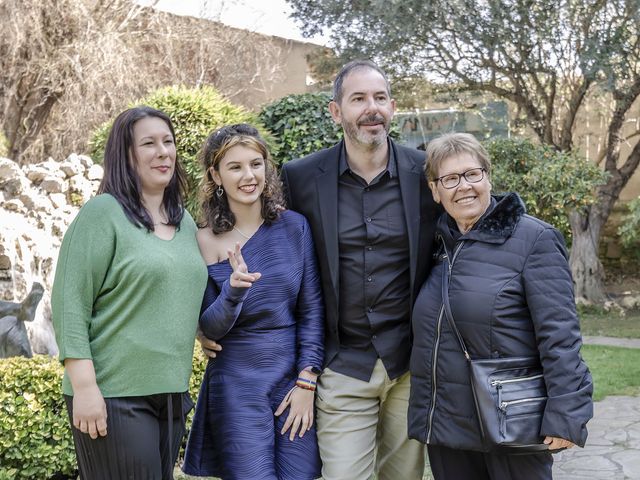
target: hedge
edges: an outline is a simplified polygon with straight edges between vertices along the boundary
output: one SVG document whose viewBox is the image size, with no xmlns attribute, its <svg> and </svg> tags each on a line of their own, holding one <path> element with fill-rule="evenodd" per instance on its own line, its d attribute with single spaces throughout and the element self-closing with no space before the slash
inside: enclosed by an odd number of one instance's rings
<svg viewBox="0 0 640 480">
<path fill-rule="evenodd" d="M 0 360 L 0 480 L 26 480 L 58 478 L 76 478 L 77 473 L 73 442 L 67 413 L 62 394 L 61 385 L 63 369 L 57 358 L 37 354 L 34 358 L 15 357 Z M 196 343 L 194 357 L 194 370 L 190 380 L 190 392 L 194 401 L 197 396 L 207 361 Z M 191 424 L 192 412 L 188 418 L 187 429 Z"/>
<path fill-rule="evenodd" d="M 261 120 L 277 138 L 278 144 L 278 152 L 277 161 L 281 164 L 333 145 L 342 139 L 342 130 L 340 126 L 335 124 L 328 109 L 328 105 L 331 99 L 330 95 L 326 93 L 310 93 L 308 94 L 294 94 L 286 96 L 264 107 L 259 115 Z"/>
<path fill-rule="evenodd" d="M 57 360 L 47 356 L 35 356 L 32 358 L 16 357 L 0 360 L 0 479 L 15 479 L 19 480 L 46 479 L 58 473 L 74 476 L 76 468 L 70 427 L 61 389 L 62 367 Z"/>
</svg>

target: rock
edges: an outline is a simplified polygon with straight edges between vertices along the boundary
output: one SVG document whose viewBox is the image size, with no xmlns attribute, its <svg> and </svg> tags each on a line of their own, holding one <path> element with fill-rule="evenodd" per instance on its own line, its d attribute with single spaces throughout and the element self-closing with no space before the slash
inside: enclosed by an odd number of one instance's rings
<svg viewBox="0 0 640 480">
<path fill-rule="evenodd" d="M 37 210 L 41 211 L 50 212 L 52 205 L 51 201 L 47 197 L 37 193 L 33 192 L 22 194 L 19 198 L 24 205 L 26 207 L 31 210 Z"/>
<path fill-rule="evenodd" d="M 60 163 L 59 167 L 65 174 L 67 178 L 86 173 L 86 168 L 83 164 L 78 155 L 72 152 L 64 161 Z"/>
<path fill-rule="evenodd" d="M 64 172 L 60 170 L 60 163 L 55 161 L 50 157 L 46 161 L 34 165 L 34 166 L 49 173 L 49 175 L 64 179 L 66 176 Z"/>
<path fill-rule="evenodd" d="M 12 266 L 10 258 L 6 255 L 2 254 L 0 254 L 0 270 L 9 270 Z"/>
<path fill-rule="evenodd" d="M 92 197 L 96 192 L 104 173 L 102 166 L 96 164 L 87 156 L 71 154 L 60 164 L 50 158 L 40 163 L 21 166 L 9 159 L 0 158 L 0 237 L 0 299 L 10 301 L 18 300 L 24 297 L 33 281 L 39 281 L 46 288 L 34 322 L 27 324 L 32 349 L 36 353 L 55 354 L 57 349 L 51 326 L 50 293 L 53 280 L 55 263 L 63 236 L 71 222 L 77 214 L 78 208 Z"/>
<path fill-rule="evenodd" d="M 51 172 L 50 172 L 44 168 L 40 167 L 36 165 L 30 165 L 26 167 L 26 175 L 29 180 L 35 184 L 39 184 L 45 177 L 49 176 Z"/>
<path fill-rule="evenodd" d="M 46 176 L 40 184 L 40 188 L 41 188 L 48 193 L 60 193 L 65 192 L 68 188 L 68 184 L 63 180 L 59 178 L 52 176 Z"/>
<path fill-rule="evenodd" d="M 94 163 L 92 159 L 88 156 L 84 155 L 77 155 L 78 159 L 83 166 L 87 169 L 89 169 Z"/>
<path fill-rule="evenodd" d="M 61 193 L 53 193 L 49 195 L 49 200 L 50 198 L 51 202 L 55 208 L 61 208 L 67 205 L 67 199 L 65 194 Z"/>
<path fill-rule="evenodd" d="M 101 165 L 93 164 L 89 169 L 87 173 L 87 178 L 90 180 L 99 180 L 103 179 L 104 171 Z"/>
<path fill-rule="evenodd" d="M 3 192 L 5 197 L 11 198 L 16 197 L 29 190 L 31 185 L 28 179 L 24 175 L 22 171 L 15 163 L 11 162 L 13 166 L 9 164 L 0 164 L 0 188 Z"/>
<path fill-rule="evenodd" d="M 640 307 L 640 296 L 639 296 L 627 295 L 629 296 L 624 296 L 619 302 L 621 307 L 625 309 L 633 309 L 637 307 Z"/>
<path fill-rule="evenodd" d="M 1 181 L 5 181 L 23 175 L 22 171 L 17 163 L 7 158 L 0 157 L 0 179 L 4 179 Z"/>
<path fill-rule="evenodd" d="M 619 303 L 615 301 L 611 300 L 606 300 L 602 306 L 605 311 L 607 312 L 616 311 L 623 314 L 625 312 L 624 311 Z"/>
<path fill-rule="evenodd" d="M 0 270 L 6 270 L 10 269 L 12 265 L 10 257 L 5 254 L 5 248 L 1 243 L 0 246 Z"/>
<path fill-rule="evenodd" d="M 22 212 L 26 213 L 26 209 L 23 203 L 23 202 L 16 198 L 14 198 L 4 202 L 4 208 L 9 211 L 16 212 Z"/>
<path fill-rule="evenodd" d="M 69 197 L 70 203 L 76 206 L 81 206 L 89 200 L 94 194 L 96 190 L 93 184 L 95 183 L 86 179 L 82 176 L 76 176 L 69 179 Z"/>
<path fill-rule="evenodd" d="M 77 163 L 77 164 L 66 162 L 62 162 L 60 165 L 60 169 L 64 172 L 67 178 L 69 178 L 80 174 L 84 172 L 84 168 L 81 164 Z"/>
<path fill-rule="evenodd" d="M 74 218 L 77 213 L 79 209 L 76 207 L 72 205 L 65 205 L 60 211 L 62 212 L 61 213 L 60 217 L 68 223 Z"/>
<path fill-rule="evenodd" d="M 61 238 L 63 237 L 67 227 L 67 223 L 61 220 L 53 220 L 51 227 L 51 233 L 57 237 Z"/>
</svg>

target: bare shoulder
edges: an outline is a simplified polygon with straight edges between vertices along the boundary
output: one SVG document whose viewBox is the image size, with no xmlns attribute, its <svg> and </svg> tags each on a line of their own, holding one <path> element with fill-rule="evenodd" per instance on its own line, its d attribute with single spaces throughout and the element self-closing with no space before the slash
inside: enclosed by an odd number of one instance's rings
<svg viewBox="0 0 640 480">
<path fill-rule="evenodd" d="M 197 232 L 196 237 L 201 254 L 207 265 L 220 262 L 222 260 L 226 259 L 226 252 L 224 248 L 219 235 L 214 234 L 212 230 L 208 228 L 199 228 Z"/>
</svg>

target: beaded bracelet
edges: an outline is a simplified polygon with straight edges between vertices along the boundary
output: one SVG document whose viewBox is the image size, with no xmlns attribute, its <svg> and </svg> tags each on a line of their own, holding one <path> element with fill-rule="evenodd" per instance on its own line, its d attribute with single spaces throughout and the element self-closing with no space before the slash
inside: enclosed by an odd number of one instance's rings
<svg viewBox="0 0 640 480">
<path fill-rule="evenodd" d="M 296 386 L 300 388 L 312 391 L 316 391 L 316 382 L 314 381 L 299 377 L 298 377 L 296 381 Z"/>
</svg>

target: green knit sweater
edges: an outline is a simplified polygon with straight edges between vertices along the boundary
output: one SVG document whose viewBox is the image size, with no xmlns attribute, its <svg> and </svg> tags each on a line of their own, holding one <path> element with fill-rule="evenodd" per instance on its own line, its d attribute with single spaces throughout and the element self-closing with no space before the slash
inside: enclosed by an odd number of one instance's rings
<svg viewBox="0 0 640 480">
<path fill-rule="evenodd" d="M 58 260 L 52 294 L 52 315 L 61 362 L 68 358 L 93 360 L 98 385 L 104 397 L 123 397 L 187 391 L 191 371 L 194 342 L 202 299 L 207 280 L 207 270 L 199 252 L 195 236 L 197 227 L 187 211 L 173 239 L 166 241 L 131 223 L 114 197 L 105 193 L 92 199 L 84 205 L 64 236 Z M 74 395 L 66 373 L 62 388 L 66 395 Z"/>
</svg>

